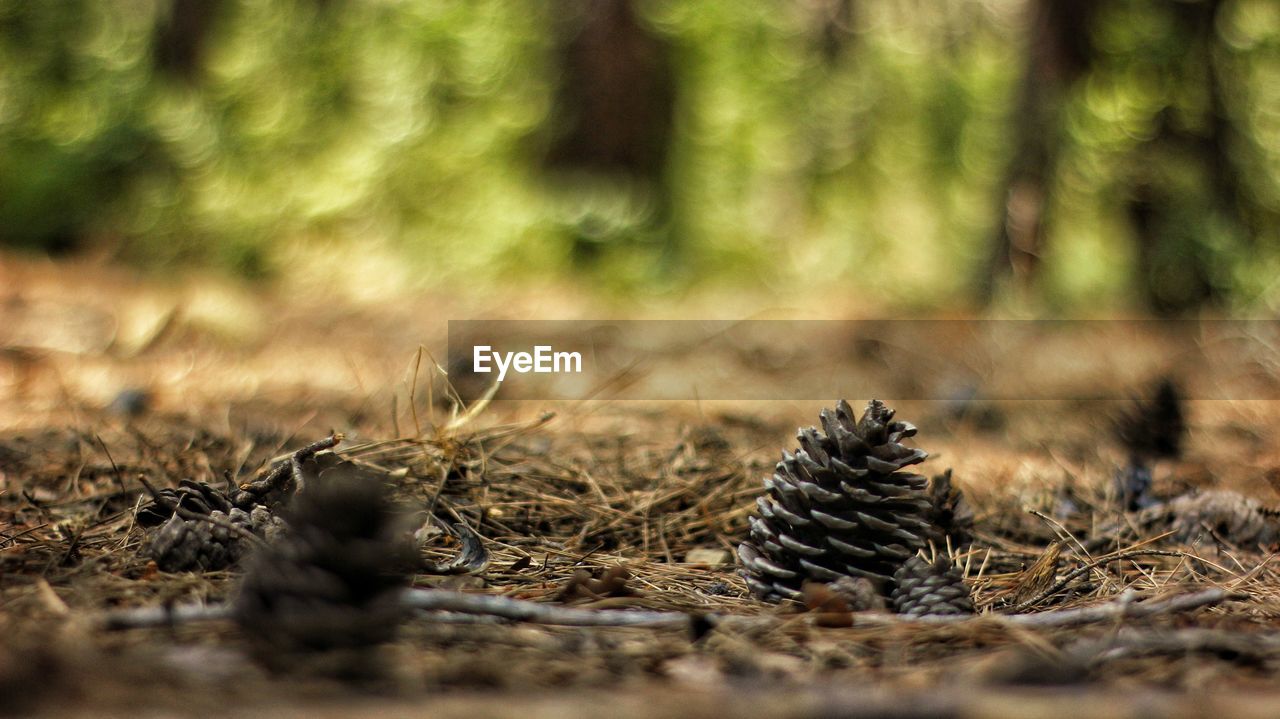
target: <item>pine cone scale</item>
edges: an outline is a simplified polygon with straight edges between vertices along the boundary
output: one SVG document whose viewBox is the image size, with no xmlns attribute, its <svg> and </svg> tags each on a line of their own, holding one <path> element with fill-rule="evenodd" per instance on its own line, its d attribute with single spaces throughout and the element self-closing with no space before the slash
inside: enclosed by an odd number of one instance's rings
<svg viewBox="0 0 1280 719">
<path fill-rule="evenodd" d="M 799 554 L 809 556 L 824 556 L 827 552 L 823 549 L 808 545 L 793 538 L 786 534 L 778 534 L 778 543 L 783 547 Z"/>
<path fill-rule="evenodd" d="M 794 527 L 803 527 L 812 526 L 813 522 L 791 511 L 782 504 L 772 504 L 761 498 L 757 500 L 757 506 L 763 516 L 770 519 L 777 517 Z"/>
<path fill-rule="evenodd" d="M 813 501 L 825 504 L 833 504 L 841 502 L 845 499 L 841 493 L 824 490 L 816 483 L 804 481 L 800 481 L 798 484 L 799 489 L 808 497 Z"/>
<path fill-rule="evenodd" d="M 833 537 L 826 537 L 825 541 L 831 546 L 841 553 L 859 559 L 867 559 L 877 556 L 876 550 L 857 546 L 840 540 Z"/>
<path fill-rule="evenodd" d="M 798 560 L 800 566 L 804 568 L 808 576 L 813 579 L 832 581 L 840 578 L 846 575 L 841 572 L 831 570 L 824 566 L 813 563 L 804 558 Z"/>
</svg>

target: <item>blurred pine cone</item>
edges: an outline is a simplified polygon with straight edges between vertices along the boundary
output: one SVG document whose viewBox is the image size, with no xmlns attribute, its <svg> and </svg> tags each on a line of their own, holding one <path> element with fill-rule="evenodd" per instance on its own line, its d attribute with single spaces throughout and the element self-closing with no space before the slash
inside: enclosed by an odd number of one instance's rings
<svg viewBox="0 0 1280 719">
<path fill-rule="evenodd" d="M 415 555 L 405 533 L 398 528 L 394 509 L 381 483 L 364 481 L 352 472 L 339 469 L 308 485 L 284 511 L 289 530 L 281 539 L 258 552 L 250 561 L 234 606 L 236 620 L 256 644 L 260 655 L 272 665 L 281 666 L 275 660 L 284 658 L 287 667 L 291 655 L 340 649 L 362 653 L 392 638 L 404 614 L 399 601 L 400 590 L 408 585 L 408 572 Z M 341 671 L 360 673 L 360 661 L 344 660 Z"/>
<path fill-rule="evenodd" d="M 938 547 L 946 547 L 948 536 L 952 546 L 958 548 L 969 544 L 973 541 L 974 515 L 973 510 L 961 491 L 952 483 L 952 469 L 947 469 L 944 473 L 934 476 L 930 482 L 929 491 L 931 502 L 928 518 L 935 530 L 931 538 Z"/>
<path fill-rule="evenodd" d="M 1144 510 L 1137 515 L 1135 524 L 1147 533 L 1160 533 L 1172 531 L 1171 540 L 1193 546 L 1205 541 L 1221 541 L 1243 548 L 1272 547 L 1280 538 L 1280 512 L 1264 507 L 1259 501 L 1231 491 L 1206 491 L 1201 493 L 1184 495 Z"/>
<path fill-rule="evenodd" d="M 912 616 L 973 614 L 975 610 L 968 588 L 960 571 L 946 558 L 941 556 L 932 561 L 914 555 L 902 565 L 895 575 L 895 587 L 890 598 L 896 612 Z"/>
<path fill-rule="evenodd" d="M 1117 421 L 1117 434 L 1131 456 L 1146 460 L 1178 457 L 1181 453 L 1186 427 L 1180 391 L 1171 379 L 1164 378 L 1159 381 L 1152 401 L 1138 402 Z"/>
<path fill-rule="evenodd" d="M 821 414 L 822 432 L 812 427 L 798 432 L 800 447 L 794 454 L 785 452 L 772 477 L 764 480 L 768 493 L 757 500 L 759 515 L 751 518 L 751 537 L 738 548 L 744 576 L 753 593 L 764 600 L 799 599 L 804 581 L 830 582 L 845 577 L 867 577 L 883 592 L 888 593 L 897 567 L 924 546 L 932 529 L 927 517 L 931 506 L 926 477 L 901 470 L 924 460 L 928 453 L 900 443 L 917 432 L 911 424 L 893 420 L 894 411 L 873 399 L 856 423 L 850 405 L 841 399 L 834 410 L 824 409 Z"/>
<path fill-rule="evenodd" d="M 1127 465 L 1115 474 L 1116 493 L 1125 511 L 1135 511 L 1152 505 L 1155 501 L 1150 496 L 1152 473 L 1150 464 L 1156 460 L 1177 458 L 1181 453 L 1186 427 L 1180 392 L 1171 379 L 1164 378 L 1158 384 L 1154 398 L 1147 402 L 1137 402 L 1131 409 L 1120 416 L 1116 422 L 1116 433 L 1128 455 Z"/>
</svg>

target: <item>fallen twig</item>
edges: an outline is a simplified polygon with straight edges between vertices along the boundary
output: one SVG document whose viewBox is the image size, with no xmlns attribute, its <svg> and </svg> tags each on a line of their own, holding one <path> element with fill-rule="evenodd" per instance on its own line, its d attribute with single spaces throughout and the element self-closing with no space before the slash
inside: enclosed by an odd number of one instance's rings
<svg viewBox="0 0 1280 719">
<path fill-rule="evenodd" d="M 1137 656 L 1160 654 L 1174 655 L 1183 654 L 1216 654 L 1240 661 L 1255 662 L 1274 657 L 1280 650 L 1280 640 L 1257 632 L 1226 631 L 1213 629 L 1192 628 L 1157 632 L 1123 630 L 1117 634 L 1100 639 L 1086 639 L 1068 645 L 1061 650 L 1067 655 L 1089 663 L 1098 663 Z"/>
<path fill-rule="evenodd" d="M 409 589 L 401 597 L 406 606 L 424 610 L 457 612 L 469 614 L 496 616 L 511 620 L 566 626 L 687 626 L 698 616 L 682 612 L 576 609 L 492 595 L 465 594 L 457 592 L 425 589 Z"/>
<path fill-rule="evenodd" d="M 268 472 L 257 479 L 241 484 L 239 490 L 258 496 L 263 496 L 273 491 L 283 491 L 286 478 L 291 478 L 294 482 L 293 492 L 300 491 L 305 483 L 303 463 L 321 451 L 337 446 L 345 437 L 340 433 L 336 433 L 312 443 L 294 452 L 284 459 L 276 463 Z"/>
<path fill-rule="evenodd" d="M 1058 609 L 1029 614 L 939 615 L 914 617 L 876 612 L 856 612 L 851 614 L 851 625 L 855 627 L 920 624 L 947 625 L 979 620 L 994 621 L 1020 626 L 1042 628 L 1075 626 L 1118 619 L 1128 619 L 1175 613 L 1216 604 L 1226 600 L 1244 596 L 1219 588 L 1211 588 L 1201 591 L 1169 598 L 1137 602 L 1134 591 L 1126 591 L 1115 600 L 1101 604 L 1068 609 Z M 735 624 L 740 620 L 733 617 Z"/>
<path fill-rule="evenodd" d="M 1001 617 L 1005 621 L 1023 626 L 1046 627 L 1065 627 L 1124 618 L 1137 618 L 1163 614 L 1170 614 L 1216 604 L 1239 595 L 1220 588 L 1209 588 L 1201 591 L 1169 598 L 1139 602 L 1134 601 L 1135 595 L 1131 590 L 1123 593 L 1117 600 L 1099 605 Z"/>
<path fill-rule="evenodd" d="M 232 609 L 229 604 L 217 604 L 211 605 L 192 604 L 188 605 L 172 605 L 141 607 L 111 611 L 104 614 L 100 623 L 105 630 L 116 630 L 175 625 L 196 622 L 226 619 L 231 616 Z"/>
<path fill-rule="evenodd" d="M 400 600 L 406 608 L 499 618 L 514 621 L 567 626 L 626 626 L 671 627 L 690 626 L 699 621 L 717 624 L 726 619 L 752 621 L 766 618 L 692 614 L 681 612 L 576 609 L 492 595 L 469 594 L 437 589 L 405 589 Z M 1237 595 L 1218 587 L 1175 597 L 1137 602 L 1133 591 L 1125 592 L 1117 600 L 1100 605 L 1047 611 L 1033 614 L 964 616 L 956 615 L 912 617 L 874 612 L 851 613 L 853 627 L 914 624 L 954 624 L 976 620 L 993 620 L 1026 627 L 1067 627 L 1119 619 L 1128 619 L 1176 613 L 1219 603 Z M 146 607 L 109 612 L 102 618 L 101 625 L 108 630 L 151 627 L 189 622 L 225 619 L 231 615 L 229 605 L 180 605 L 172 607 Z"/>
<path fill-rule="evenodd" d="M 407 608 L 445 613 L 448 622 L 459 622 L 460 614 L 553 625 L 572 626 L 616 626 L 687 627 L 700 620 L 715 621 L 710 617 L 679 612 L 575 609 L 492 595 L 480 595 L 433 589 L 405 589 L 400 601 Z M 143 607 L 107 612 L 101 620 L 101 626 L 108 630 L 132 629 L 225 619 L 231 616 L 232 610 L 229 604 L 211 605 L 178 605 L 170 607 Z"/>
</svg>

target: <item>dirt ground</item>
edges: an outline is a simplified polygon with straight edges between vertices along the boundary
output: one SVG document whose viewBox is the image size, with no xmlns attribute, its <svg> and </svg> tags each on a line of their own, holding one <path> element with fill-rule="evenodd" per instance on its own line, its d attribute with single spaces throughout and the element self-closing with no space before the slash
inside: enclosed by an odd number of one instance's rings
<svg viewBox="0 0 1280 719">
<path fill-rule="evenodd" d="M 430 357 L 443 357 L 446 319 L 476 316 L 566 317 L 591 314 L 569 294 L 471 304 L 437 296 L 365 304 L 303 289 L 256 289 L 209 278 L 142 278 L 117 268 L 0 259 L 0 713 L 61 715 L 486 716 L 1061 716 L 1068 701 L 1081 716 L 1272 716 L 1280 693 L 1280 644 L 1270 636 L 1280 610 L 1271 544 L 1235 544 L 1226 535 L 1188 545 L 1118 509 L 1113 479 L 1124 458 L 1112 422 L 1122 403 L 1095 400 L 967 402 L 891 401 L 900 416 L 921 428 L 914 444 L 929 451 L 926 475 L 950 469 L 977 516 L 972 546 L 953 549 L 981 615 L 957 624 L 908 623 L 876 611 L 834 627 L 800 605 L 768 605 L 751 598 L 732 561 L 779 452 L 794 448 L 796 427 L 815 424 L 822 402 L 495 401 L 468 413 L 451 406 Z M 697 637 L 686 628 L 568 627 L 526 623 L 453 623 L 418 615 L 380 653 L 381 679 L 354 686 L 299 670 L 272 674 L 254 662 L 237 627 L 222 621 L 116 631 L 103 628 L 102 613 L 122 608 L 222 602 L 234 593 L 238 571 L 163 573 L 140 552 L 148 537 L 133 515 L 148 496 L 141 481 L 165 488 L 185 479 L 243 482 L 289 453 L 336 430 L 346 435 L 337 453 L 388 473 L 404 506 L 469 524 L 482 538 L 491 560 L 480 574 L 414 576 L 414 584 L 584 608 L 665 610 L 721 618 Z M 1261 502 L 1260 521 L 1272 522 L 1280 467 L 1280 402 L 1238 399 L 1189 401 L 1186 452 L 1154 466 L 1155 499 L 1226 489 Z M 1007 617 L 1172 597 L 1209 587 L 1225 589 L 1224 599 L 1191 609 L 1062 626 L 1020 624 Z M 1219 362 L 1180 368 L 1183 382 L 1277 382 L 1275 355 L 1228 352 Z M 1178 339 L 1124 336 L 1119 356 L 1177 355 Z M 850 352 L 848 372 L 884 373 L 886 386 L 914 371 L 911 356 L 867 368 L 867 357 Z M 1026 367 L 1054 367 L 1071 349 L 1047 345 L 1022 349 Z M 439 535 L 421 550 L 440 562 L 457 554 L 456 542 Z M 1122 370 L 1089 380 L 1108 387 L 1152 382 Z M 592 583 L 620 567 L 628 573 L 619 585 Z M 1045 382 L 1039 369 L 1022 381 Z"/>
</svg>

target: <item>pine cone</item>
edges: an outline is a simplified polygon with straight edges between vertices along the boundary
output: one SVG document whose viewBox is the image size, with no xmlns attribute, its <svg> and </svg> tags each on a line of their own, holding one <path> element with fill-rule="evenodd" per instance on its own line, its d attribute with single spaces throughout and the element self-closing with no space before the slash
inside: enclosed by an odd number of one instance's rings
<svg viewBox="0 0 1280 719">
<path fill-rule="evenodd" d="M 281 539 L 258 552 L 250 562 L 235 603 L 235 618 L 257 645 L 261 657 L 272 664 L 291 655 L 330 650 L 362 652 L 392 638 L 404 614 L 399 601 L 400 590 L 407 585 L 413 553 L 406 536 L 396 525 L 395 513 L 381 483 L 362 481 L 349 471 L 334 470 L 319 481 L 309 483 L 285 512 L 289 530 Z M 359 672 L 359 662 L 343 661 L 343 671 Z"/>
<path fill-rule="evenodd" d="M 1280 540 L 1280 518 L 1275 510 L 1269 509 L 1256 500 L 1231 491 L 1208 491 L 1197 494 L 1186 494 L 1138 513 L 1136 524 L 1145 531 L 1151 533 L 1173 532 L 1171 539 L 1182 544 L 1195 545 L 1205 541 L 1223 541 L 1244 548 L 1268 547 Z"/>
<path fill-rule="evenodd" d="M 1176 458 L 1180 456 L 1186 428 L 1180 393 L 1174 383 L 1167 378 L 1160 381 L 1154 398 L 1149 402 L 1139 402 L 1117 420 L 1116 433 L 1128 454 L 1128 464 L 1115 474 L 1116 493 L 1125 511 L 1136 511 L 1153 505 L 1155 501 L 1150 495 L 1152 474 L 1151 463 L 1158 459 Z"/>
<path fill-rule="evenodd" d="M 1148 402 L 1139 402 L 1118 420 L 1118 436 L 1132 456 L 1147 460 L 1161 458 L 1175 458 L 1180 456 L 1186 429 L 1181 394 L 1172 379 L 1164 378 L 1158 384 L 1154 398 Z"/>
<path fill-rule="evenodd" d="M 159 526 L 143 549 L 144 556 L 154 559 L 161 570 L 168 572 L 221 570 L 236 564 L 245 553 L 249 541 L 245 532 L 270 541 L 283 530 L 283 522 L 263 507 L 254 505 L 248 511 L 232 506 L 227 494 L 204 483 L 184 479 L 175 490 L 168 488 L 157 491 L 154 500 L 140 508 L 135 516 L 138 524 L 145 527 Z M 178 507 L 186 511 L 179 515 Z"/>
<path fill-rule="evenodd" d="M 915 434 L 917 428 L 905 422 L 893 421 L 894 411 L 874 399 L 855 423 L 850 405 L 841 399 L 834 410 L 824 409 L 821 414 L 823 433 L 811 427 L 798 432 L 800 447 L 794 454 L 785 452 L 772 477 L 764 481 L 769 493 L 756 501 L 760 516 L 751 517 L 751 537 L 738 548 L 744 576 L 753 593 L 764 600 L 799 599 L 804 581 L 830 582 L 848 576 L 869 578 L 887 595 L 896 568 L 924 545 L 931 530 L 927 517 L 931 505 L 925 477 L 901 470 L 925 460 L 927 452 L 902 445 L 900 441 Z"/>
<path fill-rule="evenodd" d="M 914 616 L 971 614 L 975 611 L 969 590 L 959 570 L 946 557 L 939 557 L 932 562 L 918 556 L 913 556 L 902 565 L 895 575 L 896 585 L 891 597 L 894 608 L 898 613 Z"/>
<path fill-rule="evenodd" d="M 937 546 L 945 547 L 949 536 L 953 547 L 961 547 L 969 544 L 973 541 L 974 512 L 964 495 L 952 482 L 952 469 L 947 469 L 944 473 L 934 476 L 929 487 L 931 502 L 927 520 L 936 528 L 932 538 Z"/>
<path fill-rule="evenodd" d="M 174 514 L 174 507 L 179 507 L 205 516 L 216 510 L 225 514 L 232 509 L 232 504 L 227 494 L 203 482 L 197 482 L 190 479 L 182 479 L 177 488 L 166 488 L 158 490 L 154 498 L 138 510 L 135 517 L 138 524 L 147 528 L 156 527 L 166 523 Z"/>
<path fill-rule="evenodd" d="M 199 519 L 187 519 L 174 515 L 154 534 L 144 549 L 144 555 L 154 559 L 161 570 L 167 572 L 196 571 L 217 571 L 235 564 L 244 553 L 244 537 L 228 526 L 251 532 L 250 515 L 235 508 L 230 514 L 215 510 L 206 515 L 211 521 Z"/>
</svg>

